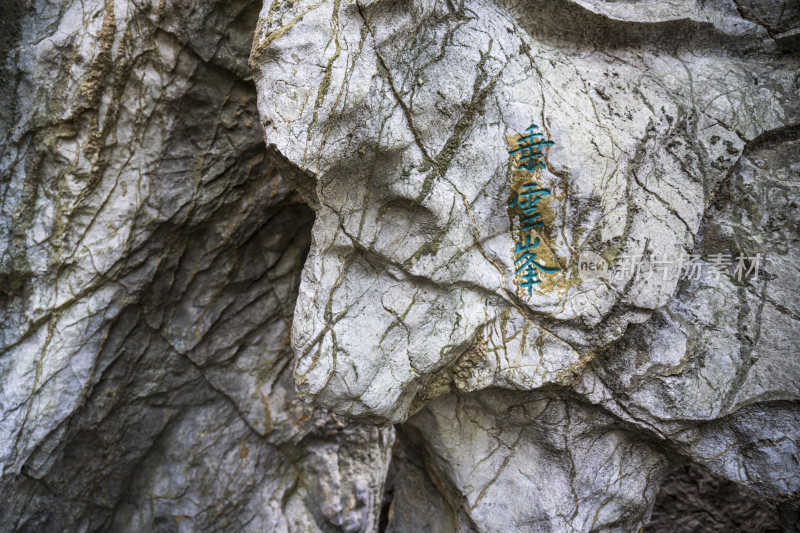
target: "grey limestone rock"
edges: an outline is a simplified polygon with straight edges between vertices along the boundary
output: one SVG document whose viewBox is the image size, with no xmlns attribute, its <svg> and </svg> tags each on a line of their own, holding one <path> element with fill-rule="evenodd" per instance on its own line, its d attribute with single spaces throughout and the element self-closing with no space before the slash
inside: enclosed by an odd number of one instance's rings
<svg viewBox="0 0 800 533">
<path fill-rule="evenodd" d="M 9 12 L 16 42 L 4 49 L 3 86 L 4 92 L 0 236 L 0 531 L 368 531 L 377 525 L 394 430 L 362 425 L 301 403 L 293 391 L 289 337 L 299 271 L 307 251 L 313 215 L 287 185 L 263 141 L 247 59 L 260 6 L 252 2 L 22 2 Z"/>
<path fill-rule="evenodd" d="M 0 531 L 205 531 L 368 532 L 635 531 L 647 521 L 663 478 L 678 465 L 695 462 L 776 504 L 786 530 L 797 529 L 800 506 L 800 324 L 798 256 L 800 184 L 800 12 L 794 2 L 735 0 L 540 0 L 523 4 L 501 0 L 269 0 L 89 0 L 0 2 Z M 522 286 L 521 243 L 539 254 L 541 284 Z M 550 145 L 524 170 L 525 131 L 531 124 Z M 645 265 L 689 259 L 697 271 L 625 268 L 632 257 Z M 523 194 L 537 183 L 537 221 L 522 222 Z M 585 271 L 583 257 L 609 269 Z"/>
<path fill-rule="evenodd" d="M 791 38 L 799 23 L 791 3 L 542 1 L 538 2 L 310 1 L 264 3 L 251 56 L 266 142 L 294 165 L 293 182 L 316 214 L 292 329 L 296 382 L 301 396 L 345 415 L 410 426 L 423 456 L 396 480 L 392 531 L 412 531 L 426 521 L 441 530 L 632 531 L 646 520 L 661 479 L 675 465 L 691 459 L 792 509 L 800 487 L 798 404 L 797 209 L 800 62 Z M 521 186 L 509 152 L 523 146 L 521 135 L 532 122 L 552 142 L 533 178 L 552 193 L 541 203 L 540 258 L 558 270 L 530 292 L 519 284 L 520 227 L 512 212 Z M 686 277 L 679 269 L 624 269 L 625 258 L 639 258 L 651 265 L 671 257 L 689 259 L 699 275 Z M 607 274 L 586 276 L 579 259 L 587 253 L 612 267 Z M 443 499 L 430 498 L 426 517 L 414 516 L 415 501 L 434 487 Z"/>
</svg>

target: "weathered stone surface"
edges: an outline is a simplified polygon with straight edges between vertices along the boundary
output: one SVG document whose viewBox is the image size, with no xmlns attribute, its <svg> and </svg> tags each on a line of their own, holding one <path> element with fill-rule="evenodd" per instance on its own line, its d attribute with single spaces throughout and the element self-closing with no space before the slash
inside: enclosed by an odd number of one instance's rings
<svg viewBox="0 0 800 533">
<path fill-rule="evenodd" d="M 307 251 L 313 214 L 293 195 L 264 146 L 247 59 L 259 6 L 252 2 L 22 2 L 9 12 L 15 43 L 4 43 L 3 108 L 0 305 L 0 531 L 364 531 L 376 528 L 394 431 L 361 425 L 300 403 L 293 390 L 289 336 L 299 271 Z"/>
<path fill-rule="evenodd" d="M 541 0 L 534 3 L 347 0 L 250 1 L 69 0 L 61 3 L 0 0 L 0 507 L 0 531 L 511 531 L 634 531 L 647 521 L 663 477 L 689 460 L 773 501 L 787 530 L 797 529 L 800 509 L 800 313 L 798 293 L 800 106 L 800 12 L 794 2 Z M 553 142 L 535 178 L 553 193 L 541 201 L 541 258 L 559 269 L 528 294 L 515 273 L 519 224 L 513 201 L 522 183 L 509 152 L 532 121 Z M 669 254 L 699 257 L 703 272 L 697 279 L 622 269 L 626 255 L 660 259 Z M 758 277 L 711 269 L 713 256 L 763 255 Z M 582 255 L 607 263 L 616 275 L 581 272 Z"/>
<path fill-rule="evenodd" d="M 434 400 L 408 422 L 423 435 L 433 470 L 442 482 L 461 531 L 599 531 L 611 529 L 633 531 L 646 519 L 663 475 L 669 469 L 670 461 L 657 445 L 619 422 L 616 418 L 590 405 L 584 405 L 572 398 L 560 398 L 558 394 L 492 390 L 459 397 L 450 395 Z M 396 522 L 395 531 L 415 530 Z"/>
<path fill-rule="evenodd" d="M 681 287 L 672 301 L 646 323 L 631 329 L 629 336 L 589 365 L 579 389 L 614 413 L 669 440 L 694 459 L 733 480 L 749 486 L 777 500 L 798 496 L 800 473 L 796 460 L 800 438 L 800 413 L 797 406 L 800 369 L 795 354 L 800 333 L 797 275 L 798 253 L 795 245 L 800 237 L 797 221 L 798 209 L 797 153 L 800 146 L 800 130 L 790 127 L 750 142 L 730 176 L 717 188 L 696 251 L 705 256 L 737 250 L 768 250 L 762 275 L 757 282 L 741 283 L 724 275 L 715 280 L 713 273 Z"/>
<path fill-rule="evenodd" d="M 765 533 L 781 533 L 783 530 L 776 519 L 776 509 L 767 500 L 695 464 L 689 464 L 679 467 L 666 478 L 657 498 L 650 521 L 645 529 L 646 533 L 652 532 L 671 531 L 678 533 L 691 533 L 700 531 L 712 533 L 734 531 L 757 531 Z"/>
<path fill-rule="evenodd" d="M 340 413 L 394 423 L 408 421 L 427 451 L 426 470 L 408 466 L 410 488 L 397 478 L 391 528 L 404 532 L 426 522 L 444 530 L 634 530 L 646 519 L 662 476 L 675 465 L 690 458 L 793 509 L 800 487 L 798 402 L 797 209 L 800 60 L 789 42 L 799 23 L 790 3 L 546 1 L 527 6 L 509 2 L 330 2 L 264 3 L 251 55 L 266 141 L 295 166 L 294 183 L 316 214 L 293 325 L 296 383 L 302 396 Z M 545 227 L 538 233 L 560 271 L 530 295 L 515 280 L 515 222 L 508 209 L 515 185 L 506 144 L 534 121 L 553 143 L 538 181 L 553 192 L 542 204 Z M 624 257 L 699 257 L 703 276 L 687 282 L 678 270 L 646 274 L 622 270 Z M 735 264 L 718 272 L 713 267 L 715 254 L 752 256 L 762 254 L 759 276 L 738 277 Z M 603 258 L 617 275 L 582 277 L 578 260 L 584 252 Z M 445 510 L 430 497 L 430 514 L 412 517 L 414 502 L 434 486 L 447 503 Z"/>
<path fill-rule="evenodd" d="M 622 254 L 650 255 L 692 251 L 713 191 L 732 168 L 748 140 L 798 121 L 796 58 L 780 56 L 763 28 L 724 10 L 697 7 L 692 32 L 673 31 L 670 13 L 629 6 L 630 18 L 647 18 L 650 43 L 643 43 L 642 28 L 602 18 L 620 42 L 591 42 L 591 32 L 558 47 L 541 30 L 555 26 L 556 14 L 572 14 L 574 32 L 601 16 L 570 4 L 542 13 L 481 2 L 456 4 L 418 2 L 406 5 L 335 2 L 264 6 L 251 61 L 255 66 L 267 141 L 317 181 L 306 195 L 318 206 L 312 248 L 304 271 L 294 330 L 298 385 L 303 394 L 346 413 L 404 420 L 416 396 L 425 395 L 429 377 L 451 366 L 480 337 L 490 350 L 521 354 L 518 360 L 487 357 L 461 388 L 474 391 L 491 385 L 528 390 L 553 382 L 587 357 L 618 339 L 629 323 L 646 321 L 652 310 L 666 305 L 677 288 L 677 276 L 647 280 L 621 276 L 611 282 L 574 280 L 580 251 L 595 251 L 614 264 Z M 543 184 L 554 190 L 550 245 L 563 270 L 552 289 L 521 299 L 513 280 L 513 240 L 505 207 L 509 192 L 505 136 L 523 131 L 532 120 L 543 124 L 555 145 L 550 150 Z M 544 346 L 540 354 L 519 348 L 523 344 Z"/>
</svg>

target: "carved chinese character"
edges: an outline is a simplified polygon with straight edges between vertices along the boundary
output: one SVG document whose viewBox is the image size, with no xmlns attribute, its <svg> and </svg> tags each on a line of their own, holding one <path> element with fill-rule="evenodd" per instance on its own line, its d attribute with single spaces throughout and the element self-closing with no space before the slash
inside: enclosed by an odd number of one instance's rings
<svg viewBox="0 0 800 533">
<path fill-rule="evenodd" d="M 543 140 L 543 134 L 535 132 L 538 128 L 537 124 L 533 124 L 526 129 L 527 135 L 522 135 L 517 142 L 518 148 L 509 152 L 510 155 L 520 154 L 520 164 L 519 169 L 525 170 L 529 172 L 533 172 L 539 168 L 546 168 L 544 162 L 541 160 L 544 154 L 543 149 L 554 144 L 552 141 L 547 141 Z"/>
<path fill-rule="evenodd" d="M 539 271 L 546 273 L 553 273 L 557 272 L 561 269 L 557 267 L 547 267 L 536 261 L 538 254 L 532 251 L 539 247 L 540 241 L 538 236 L 531 243 L 531 235 L 526 233 L 524 242 L 517 242 L 514 253 L 515 255 L 521 254 L 514 262 L 515 266 L 519 264 L 514 274 L 522 274 L 523 282 L 520 286 L 528 289 L 529 295 L 532 294 L 532 286 L 541 282 L 538 276 Z"/>
</svg>

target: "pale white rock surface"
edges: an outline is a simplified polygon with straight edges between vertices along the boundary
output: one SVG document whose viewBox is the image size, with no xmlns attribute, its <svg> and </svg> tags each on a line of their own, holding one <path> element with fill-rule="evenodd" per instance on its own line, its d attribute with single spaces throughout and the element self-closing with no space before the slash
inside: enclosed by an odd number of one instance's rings
<svg viewBox="0 0 800 533">
<path fill-rule="evenodd" d="M 800 324 L 798 254 L 800 183 L 800 8 L 795 2 L 543 0 L 525 4 L 504 1 L 196 0 L 0 0 L 0 479 L 0 532 L 118 531 L 441 532 L 635 531 L 647 521 L 663 477 L 680 462 L 695 461 L 777 504 L 786 530 L 798 529 L 800 488 Z M 559 269 L 528 295 L 514 273 L 519 222 L 508 205 L 521 184 L 510 169 L 509 144 L 533 122 L 553 143 L 538 181 L 553 193 L 541 202 L 543 261 Z M 625 256 L 659 257 L 698 257 L 704 272 L 696 279 L 623 270 Z M 713 256 L 763 255 L 758 276 L 711 270 Z M 582 255 L 602 258 L 617 275 L 585 275 L 578 262 Z"/>
<path fill-rule="evenodd" d="M 787 527 L 795 527 L 800 474 L 798 443 L 800 316 L 797 291 L 798 143 L 800 139 L 799 12 L 792 2 L 612 2 L 596 1 L 490 2 L 302 0 L 294 3 L 264 2 L 251 56 L 266 143 L 285 157 L 293 183 L 315 211 L 311 248 L 303 270 L 292 330 L 296 384 L 302 397 L 342 414 L 403 425 L 420 451 L 397 481 L 391 524 L 394 531 L 416 531 L 421 523 L 442 531 L 633 531 L 645 520 L 662 477 L 677 463 L 692 459 L 779 502 Z M 533 122 L 553 141 L 538 181 L 553 192 L 543 205 L 545 248 L 560 269 L 529 295 L 515 278 L 517 223 L 507 207 L 516 187 L 509 162 L 507 137 L 521 134 Z M 621 267 L 631 255 L 649 261 L 691 258 L 702 268 L 698 279 L 682 279 L 680 269 L 645 273 Z M 586 252 L 599 255 L 617 275 L 582 277 L 577 260 Z M 737 276 L 737 257 L 761 255 L 759 275 Z M 428 502 L 424 516 L 412 516 L 420 498 Z M 715 272 L 714 257 L 733 263 Z"/>
</svg>

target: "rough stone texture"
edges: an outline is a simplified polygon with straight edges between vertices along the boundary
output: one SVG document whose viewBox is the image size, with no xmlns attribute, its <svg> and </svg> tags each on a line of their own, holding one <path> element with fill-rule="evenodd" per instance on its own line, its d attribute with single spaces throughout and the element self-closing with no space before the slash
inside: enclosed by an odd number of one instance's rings
<svg viewBox="0 0 800 533">
<path fill-rule="evenodd" d="M 0 2 L 0 531 L 516 531 L 634 531 L 647 521 L 663 479 L 677 466 L 692 461 L 774 502 L 785 530 L 797 530 L 800 509 L 800 319 L 799 294 L 800 12 L 795 2 L 738 0 L 609 2 L 598 0 L 483 1 L 218 0 L 88 0 Z M 508 144 L 533 121 L 554 141 L 539 181 L 554 193 L 544 202 L 543 255 L 562 270 L 528 296 L 514 276 L 515 223 L 507 205 L 516 185 L 509 171 Z M 764 254 L 759 277 L 743 279 L 707 268 L 696 281 L 661 275 L 583 276 L 577 268 L 581 254 L 592 252 L 618 270 L 625 256 Z"/>
<path fill-rule="evenodd" d="M 519 359 L 485 357 L 458 388 L 469 391 L 494 386 L 527 390 L 557 382 L 621 336 L 628 324 L 642 322 L 673 298 L 679 279 L 618 277 L 612 282 L 573 279 L 579 251 L 592 250 L 614 263 L 622 253 L 651 255 L 693 250 L 715 190 L 732 169 L 747 143 L 798 120 L 796 56 L 781 56 L 763 28 L 719 7 L 697 8 L 682 32 L 671 21 L 688 6 L 672 6 L 675 12 L 628 6 L 629 18 L 648 17 L 649 25 L 624 24 L 569 3 L 553 4 L 545 14 L 488 3 L 359 4 L 346 2 L 265 4 L 250 62 L 258 67 L 259 105 L 268 141 L 306 173 L 306 197 L 317 209 L 312 248 L 304 271 L 292 340 L 299 360 L 295 371 L 301 393 L 343 412 L 400 421 L 408 416 L 415 397 L 425 396 L 432 375 L 454 365 L 479 336 L 490 351 L 519 352 Z M 513 281 L 513 242 L 505 206 L 509 191 L 505 137 L 524 130 L 532 119 L 543 124 L 556 144 L 550 151 L 544 183 L 556 190 L 550 247 L 564 270 L 551 289 L 521 299 Z M 553 34 L 558 18 L 574 20 L 560 42 Z M 603 44 L 596 32 L 614 32 L 614 40 Z M 521 348 L 542 345 L 541 353 Z"/>
<path fill-rule="evenodd" d="M 794 36 L 800 26 L 797 9 L 791 2 L 612 2 L 594 1 L 489 2 L 302 0 L 294 3 L 264 2 L 251 55 L 266 141 L 296 167 L 291 179 L 316 214 L 292 329 L 296 382 L 301 396 L 342 414 L 407 425 L 424 460 L 406 461 L 396 480 L 389 527 L 394 531 L 439 530 L 632 531 L 646 520 L 662 478 L 688 458 L 779 503 L 789 528 L 800 496 L 800 387 L 797 249 L 800 62 Z M 533 122 L 554 142 L 538 181 L 554 193 L 543 205 L 545 255 L 562 269 L 530 295 L 519 289 L 514 273 L 515 222 L 506 209 L 514 188 L 506 142 Z M 687 281 L 676 271 L 649 276 L 619 269 L 625 255 L 659 259 L 674 254 L 704 258 L 702 277 Z M 716 253 L 764 257 L 758 277 L 738 279 L 733 268 L 715 271 L 709 262 Z M 577 261 L 586 251 L 600 256 L 622 275 L 581 277 Z"/>
<path fill-rule="evenodd" d="M 0 531 L 368 531 L 376 526 L 394 431 L 357 424 L 300 403 L 293 390 L 289 336 L 299 271 L 307 251 L 313 214 L 289 189 L 264 145 L 247 58 L 260 5 L 250 2 L 27 2 L 2 15 L 17 30 L 3 69 L 2 189 L 0 228 L 0 323 Z"/>
<path fill-rule="evenodd" d="M 622 531 L 633 531 L 646 519 L 659 486 L 658 482 L 669 468 L 670 462 L 657 448 L 657 443 L 648 442 L 621 425 L 616 418 L 592 406 L 552 393 L 526 393 L 494 390 L 464 397 L 450 395 L 434 400 L 408 423 L 422 435 L 432 468 L 453 511 L 436 513 L 446 520 L 454 520 L 461 531 L 592 531 L 611 528 Z M 413 531 L 401 514 L 395 513 L 394 531 Z M 447 530 L 443 523 L 440 530 Z"/>
<path fill-rule="evenodd" d="M 651 519 L 644 531 L 650 533 L 672 532 L 677 533 L 709 532 L 764 533 L 781 533 L 783 530 L 776 519 L 775 507 L 763 498 L 695 464 L 686 464 L 672 472 L 665 480 L 656 500 Z"/>
</svg>

